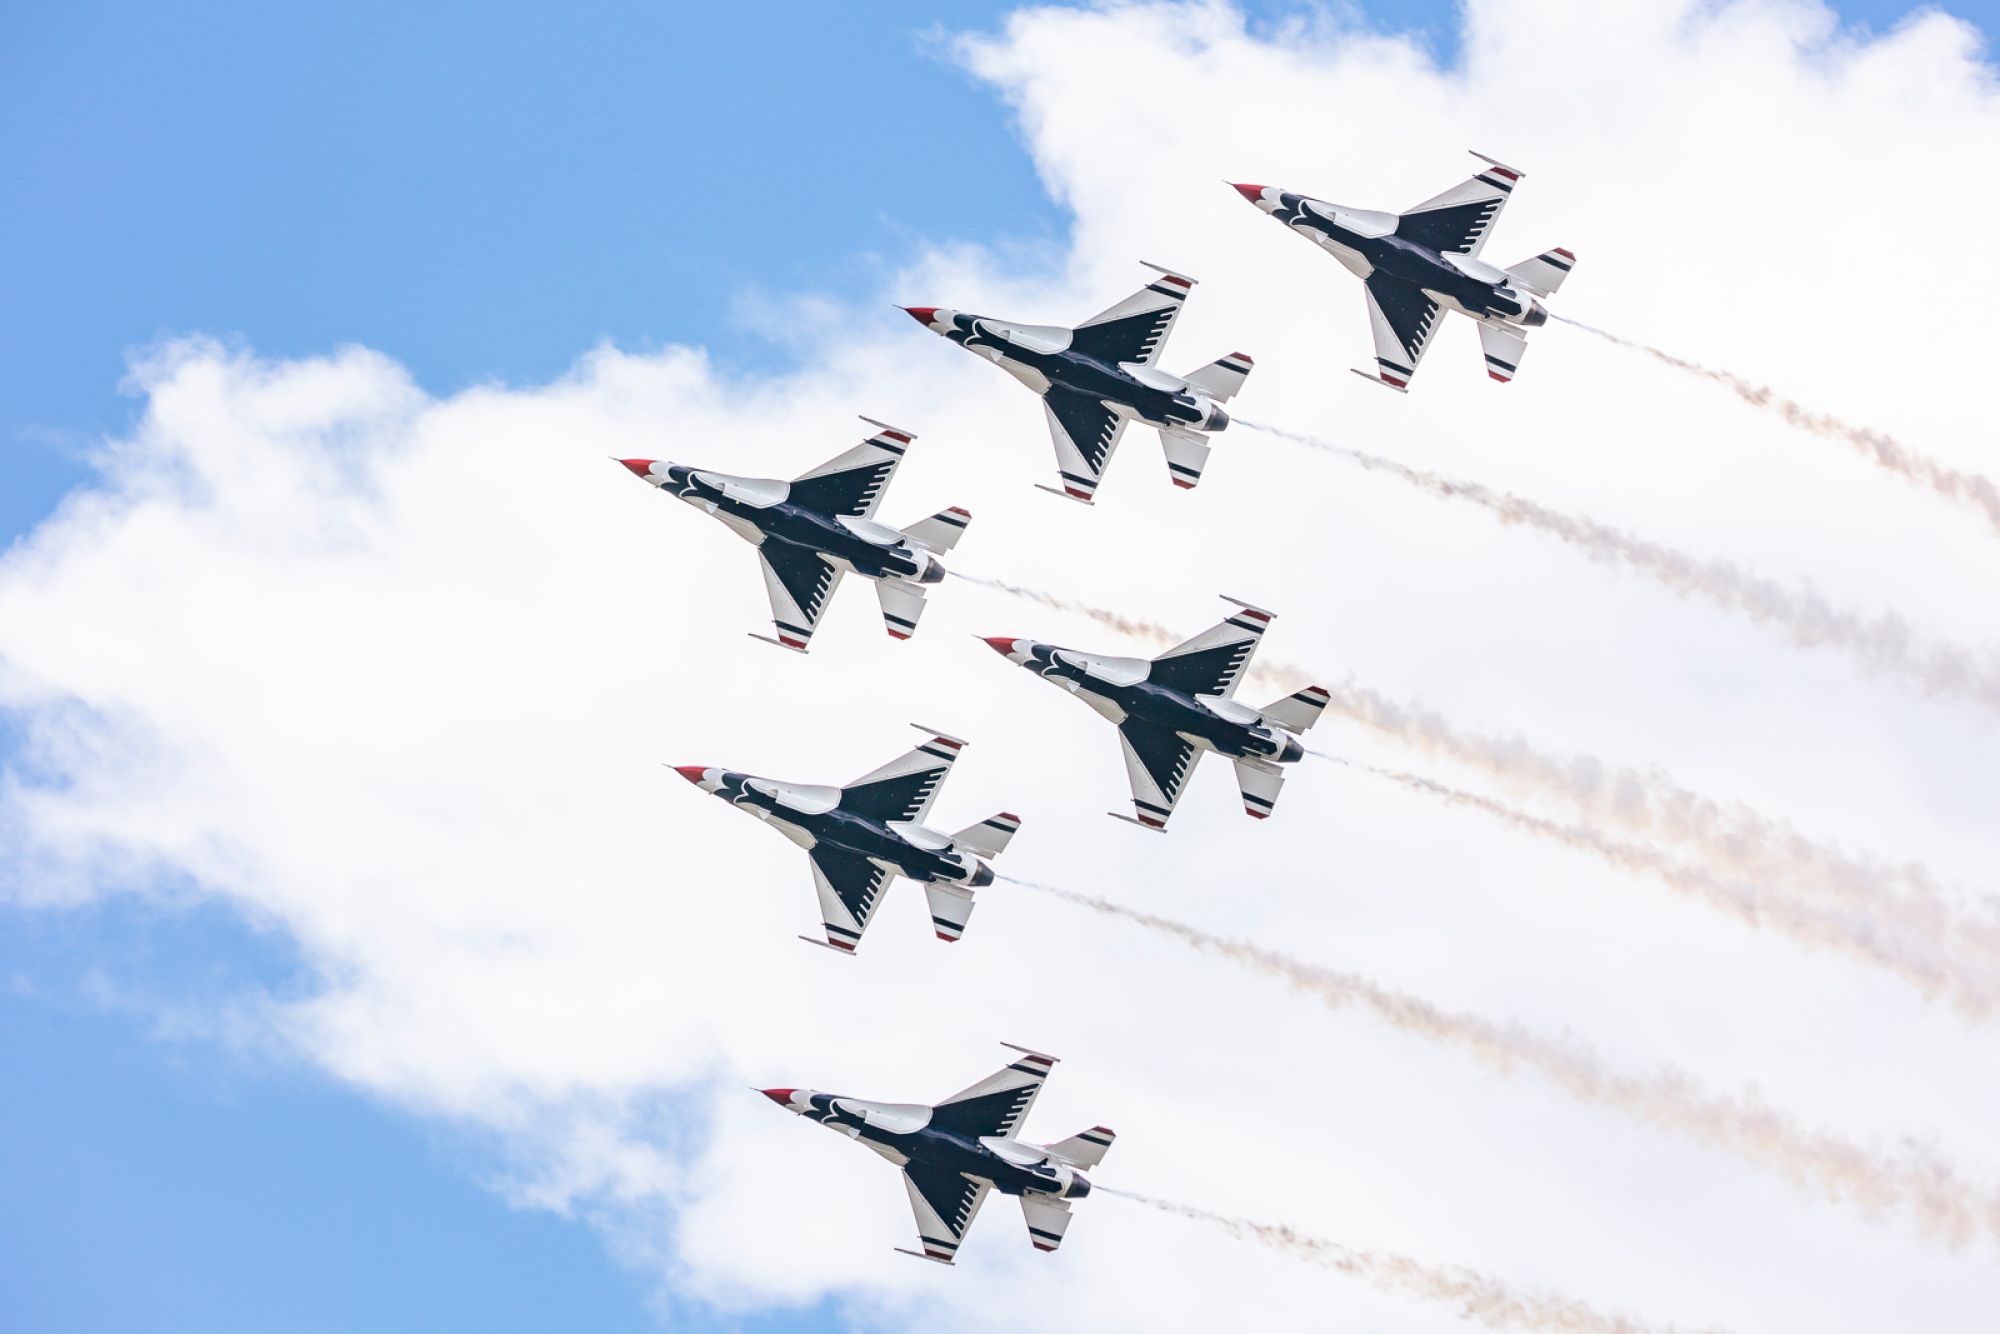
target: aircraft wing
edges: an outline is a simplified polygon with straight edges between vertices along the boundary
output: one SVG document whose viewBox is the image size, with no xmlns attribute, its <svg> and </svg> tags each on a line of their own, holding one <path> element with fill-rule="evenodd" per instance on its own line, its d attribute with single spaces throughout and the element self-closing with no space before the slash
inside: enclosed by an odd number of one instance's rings
<svg viewBox="0 0 2000 1334">
<path fill-rule="evenodd" d="M 1130 296 L 1074 328 L 1070 350 L 1109 364 L 1132 361 L 1151 366 L 1158 358 L 1194 280 L 1161 269 L 1160 276 Z"/>
<path fill-rule="evenodd" d="M 1129 719 L 1118 728 L 1132 791 L 1132 798 L 1138 823 L 1154 829 L 1165 829 L 1199 755 L 1193 744 L 1166 728 Z"/>
<path fill-rule="evenodd" d="M 1271 619 L 1271 613 L 1238 602 L 1238 610 L 1214 626 L 1155 659 L 1148 680 L 1191 694 L 1218 694 L 1232 697 Z"/>
<path fill-rule="evenodd" d="M 948 1169 L 913 1163 L 903 1168 L 903 1178 L 916 1220 L 924 1258 L 951 1265 L 957 1249 L 989 1192 L 990 1184 Z"/>
<path fill-rule="evenodd" d="M 907 753 L 844 786 L 838 807 L 884 823 L 923 821 L 964 743 L 942 735 L 934 735 Z"/>
<path fill-rule="evenodd" d="M 787 500 L 833 516 L 871 517 L 913 436 L 905 431 L 869 422 L 880 427 L 872 438 L 798 477 L 791 484 Z"/>
<path fill-rule="evenodd" d="M 973 1138 L 995 1136 L 1012 1138 L 1029 1111 L 1055 1061 L 1053 1057 L 1015 1047 L 1020 1055 L 1000 1070 L 934 1106 L 929 1126 Z"/>
<path fill-rule="evenodd" d="M 1091 501 L 1127 421 L 1098 400 L 1085 395 L 1057 390 L 1044 395 L 1043 402 L 1055 448 L 1064 494 L 1087 503 Z"/>
<path fill-rule="evenodd" d="M 875 910 L 890 873 L 866 858 L 830 849 L 814 849 L 809 855 L 821 908 L 827 944 L 844 952 L 852 953 L 857 947 Z"/>
<path fill-rule="evenodd" d="M 1473 177 L 1401 214 L 1395 235 L 1441 252 L 1476 256 L 1522 173 L 1477 154 L 1489 165 Z"/>
<path fill-rule="evenodd" d="M 1379 379 L 1396 389 L 1405 390 L 1424 354 L 1438 320 L 1440 305 L 1416 286 L 1378 272 L 1366 279 L 1364 287 L 1375 345 Z"/>
<path fill-rule="evenodd" d="M 802 652 L 806 650 L 821 615 L 843 573 L 816 554 L 799 548 L 768 542 L 758 549 L 779 644 Z"/>
</svg>

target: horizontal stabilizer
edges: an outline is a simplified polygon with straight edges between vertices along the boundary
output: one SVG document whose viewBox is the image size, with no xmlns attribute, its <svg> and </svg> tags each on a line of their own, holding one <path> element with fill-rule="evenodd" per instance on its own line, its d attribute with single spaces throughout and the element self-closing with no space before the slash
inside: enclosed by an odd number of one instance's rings
<svg viewBox="0 0 2000 1334">
<path fill-rule="evenodd" d="M 1303 734 L 1316 723 L 1330 700 L 1330 693 L 1322 687 L 1312 686 L 1301 690 L 1274 703 L 1260 711 L 1265 717 L 1290 732 Z"/>
<path fill-rule="evenodd" d="M 901 579 L 885 578 L 876 581 L 876 587 L 887 632 L 893 639 L 906 640 L 912 636 L 925 606 L 925 595 L 922 586 Z"/>
<path fill-rule="evenodd" d="M 1253 367 L 1252 359 L 1246 354 L 1235 352 L 1199 369 L 1186 377 L 1188 384 L 1218 401 L 1226 402 L 1240 391 Z"/>
<path fill-rule="evenodd" d="M 1033 1245 L 1037 1251 L 1054 1252 L 1060 1245 L 1072 1216 L 1068 1201 L 1053 1196 L 1035 1193 L 1025 1193 L 1020 1196 L 1024 1218 Z"/>
<path fill-rule="evenodd" d="M 1021 824 L 1020 817 L 1012 813 L 1002 812 L 960 831 L 953 836 L 953 841 L 961 848 L 984 857 L 996 857 L 1003 853 Z"/>
<path fill-rule="evenodd" d="M 1505 326 L 1482 323 L 1479 328 L 1486 369 L 1491 378 L 1504 383 L 1513 379 L 1527 348 L 1526 338 L 1516 330 Z"/>
<path fill-rule="evenodd" d="M 971 891 L 958 886 L 930 881 L 924 885 L 935 932 L 940 939 L 950 942 L 960 939 L 974 906 L 973 895 Z"/>
<path fill-rule="evenodd" d="M 1093 1168 L 1099 1165 L 1115 1140 L 1115 1132 L 1106 1127 L 1096 1126 L 1056 1143 L 1045 1146 L 1051 1154 L 1080 1167 Z"/>
<path fill-rule="evenodd" d="M 1171 479 L 1176 486 L 1185 489 L 1192 489 L 1198 482 L 1210 452 L 1210 447 L 1205 437 L 1198 433 L 1169 428 L 1159 431 Z"/>
<path fill-rule="evenodd" d="M 1542 297 L 1551 296 L 1558 290 L 1576 262 L 1575 254 L 1559 247 L 1504 270 L 1516 285 Z"/>
<path fill-rule="evenodd" d="M 942 554 L 950 551 L 961 538 L 971 519 L 969 512 L 962 508 L 953 507 L 914 524 L 904 530 L 906 537 L 912 542 L 933 552 Z"/>
<path fill-rule="evenodd" d="M 1247 814 L 1258 819 L 1268 818 L 1283 787 L 1284 771 L 1276 766 L 1252 759 L 1239 758 L 1234 763 Z"/>
</svg>

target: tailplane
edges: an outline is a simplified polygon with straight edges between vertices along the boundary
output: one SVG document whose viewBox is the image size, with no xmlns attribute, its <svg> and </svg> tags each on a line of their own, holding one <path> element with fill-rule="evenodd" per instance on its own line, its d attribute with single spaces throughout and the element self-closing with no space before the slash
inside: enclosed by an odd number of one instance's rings
<svg viewBox="0 0 2000 1334">
<path fill-rule="evenodd" d="M 1504 270 L 1514 283 L 1538 296 L 1548 297 L 1556 292 L 1575 265 L 1576 257 L 1568 249 L 1556 248 Z"/>
</svg>

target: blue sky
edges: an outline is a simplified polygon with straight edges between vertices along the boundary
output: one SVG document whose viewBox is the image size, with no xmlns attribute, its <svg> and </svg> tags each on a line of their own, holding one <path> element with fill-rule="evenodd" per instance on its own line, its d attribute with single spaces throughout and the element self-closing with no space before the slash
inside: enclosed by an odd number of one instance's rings
<svg viewBox="0 0 2000 1334">
<path fill-rule="evenodd" d="M 78 4 L 10 9 L 0 18 L 0 148 L 11 206 L 1 211 L 0 430 L 8 444 L 0 533 L 18 537 L 86 476 L 81 454 L 135 411 L 118 389 L 127 351 L 168 333 L 216 333 L 283 356 L 356 341 L 388 352 L 437 393 L 490 377 L 529 382 L 556 374 L 600 338 L 635 347 L 696 340 L 737 365 L 771 364 L 794 353 L 738 314 L 746 291 L 858 294 L 918 240 L 1057 241 L 1063 229 L 996 99 L 940 56 L 936 32 L 991 22 L 990 5 L 649 6 L 587 2 L 556 6 Z M 0 1119 L 0 1306 L 15 1327 L 44 1331 L 653 1328 L 647 1293 L 583 1227 L 506 1206 L 480 1185 L 476 1152 L 298 1071 L 241 1059 L 203 1042 L 164 1041 L 90 985 L 98 977 L 171 1003 L 288 986 L 294 970 L 281 945 L 217 914 L 119 908 L 8 916 L 0 942 L 0 1063 L 10 1074 Z M 1448 4 L 1372 6 L 1381 23 L 1427 29 L 1449 50 Z M 1841 7 L 1854 20 L 1886 26 L 1904 7 L 1871 1 Z M 1993 30 L 1994 5 L 1950 6 Z M 816 1328 L 824 1311 L 771 1323 Z"/>
</svg>

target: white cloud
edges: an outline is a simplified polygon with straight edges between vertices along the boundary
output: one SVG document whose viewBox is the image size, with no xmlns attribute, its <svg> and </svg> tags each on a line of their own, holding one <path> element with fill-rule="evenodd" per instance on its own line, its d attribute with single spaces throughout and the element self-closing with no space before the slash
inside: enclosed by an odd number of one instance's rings
<svg viewBox="0 0 2000 1334">
<path fill-rule="evenodd" d="M 683 1298 L 746 1308 L 840 1296 L 862 1323 L 1017 1327 L 1029 1293 L 1038 1327 L 1310 1325 L 1453 1329 L 1457 1319 L 1105 1199 L 1086 1202 L 1059 1258 L 1030 1252 L 1011 1201 L 989 1204 L 957 1273 L 906 1263 L 907 1205 L 884 1166 L 762 1103 L 747 1086 L 800 1083 L 898 1099 L 941 1094 L 986 1072 L 1006 1038 L 1065 1056 L 1029 1128 L 1052 1139 L 1099 1120 L 1121 1131 L 1104 1180 L 1527 1282 L 1653 1316 L 1747 1327 L 1979 1329 L 1996 1296 L 1991 1251 L 1941 1254 L 1892 1221 L 1872 1225 L 1754 1170 L 1183 952 L 999 884 L 956 947 L 932 940 L 915 889 L 897 886 L 857 961 L 798 945 L 815 911 L 799 853 L 660 767 L 700 761 L 811 781 L 850 778 L 900 749 L 915 719 L 972 739 L 937 818 L 1020 809 L 1027 826 L 1004 864 L 1363 971 L 1447 1005 L 1575 1033 L 1637 1068 L 1671 1061 L 1860 1139 L 1926 1135 L 1977 1178 L 2000 1181 L 1990 1040 L 1886 977 L 1742 928 L 1590 861 L 1327 765 L 1299 771 L 1268 826 L 1244 821 L 1221 765 L 1200 773 L 1168 839 L 1111 824 L 1123 771 L 1106 728 L 967 637 L 1016 632 L 1095 646 L 1107 632 L 958 582 L 941 588 L 915 642 L 887 641 L 865 587 L 844 589 L 809 660 L 750 641 L 765 615 L 750 551 L 604 459 L 641 454 L 788 476 L 852 443 L 861 411 L 921 433 L 883 512 L 893 522 L 963 502 L 978 516 L 956 564 L 1198 627 L 1228 590 L 1279 610 L 1269 650 L 1558 747 L 1665 766 L 1697 789 L 1745 798 L 1824 838 L 1909 856 L 1978 889 L 1997 863 L 1992 728 L 1554 546 L 1244 430 L 1224 437 L 1199 492 L 1174 492 L 1147 434 L 1133 431 L 1094 512 L 1034 492 L 1051 464 L 1037 409 L 1017 387 L 871 300 L 808 370 L 772 379 L 726 375 L 694 351 L 592 352 L 560 383 L 430 398 L 369 351 L 278 364 L 202 342 L 167 347 L 134 369 L 145 421 L 100 458 L 102 477 L 0 565 L 0 695 L 31 737 L 6 808 L 23 912 L 148 889 L 162 872 L 293 938 L 322 984 L 266 1016 L 286 1044 L 359 1088 L 496 1138 L 522 1200 L 586 1216 Z M 1491 247 L 1502 261 L 1565 243 L 1582 257 L 1560 308 L 1745 373 L 1977 470 L 1995 270 L 1981 259 L 2000 102 L 1971 30 L 1935 12 L 1863 41 L 1814 6 L 1488 0 L 1468 6 L 1465 67 L 1439 71 L 1416 46 L 1327 20 L 1251 33 L 1222 7 L 1021 12 L 965 55 L 1013 104 L 1048 187 L 1077 213 L 1074 248 L 1053 276 L 964 249 L 918 257 L 887 296 L 1041 319 L 1079 317 L 1129 291 L 1144 256 L 1202 278 L 1167 359 L 1181 369 L 1238 347 L 1259 358 L 1243 411 L 1486 482 L 1902 614 L 1940 638 L 2000 640 L 1982 524 L 1710 389 L 1564 328 L 1542 330 L 1515 385 L 1480 376 L 1470 327 L 1446 327 L 1407 400 L 1346 376 L 1368 354 L 1360 298 L 1346 274 L 1240 202 L 1222 177 L 1394 208 L 1450 184 L 1469 144 L 1529 169 Z"/>
</svg>

